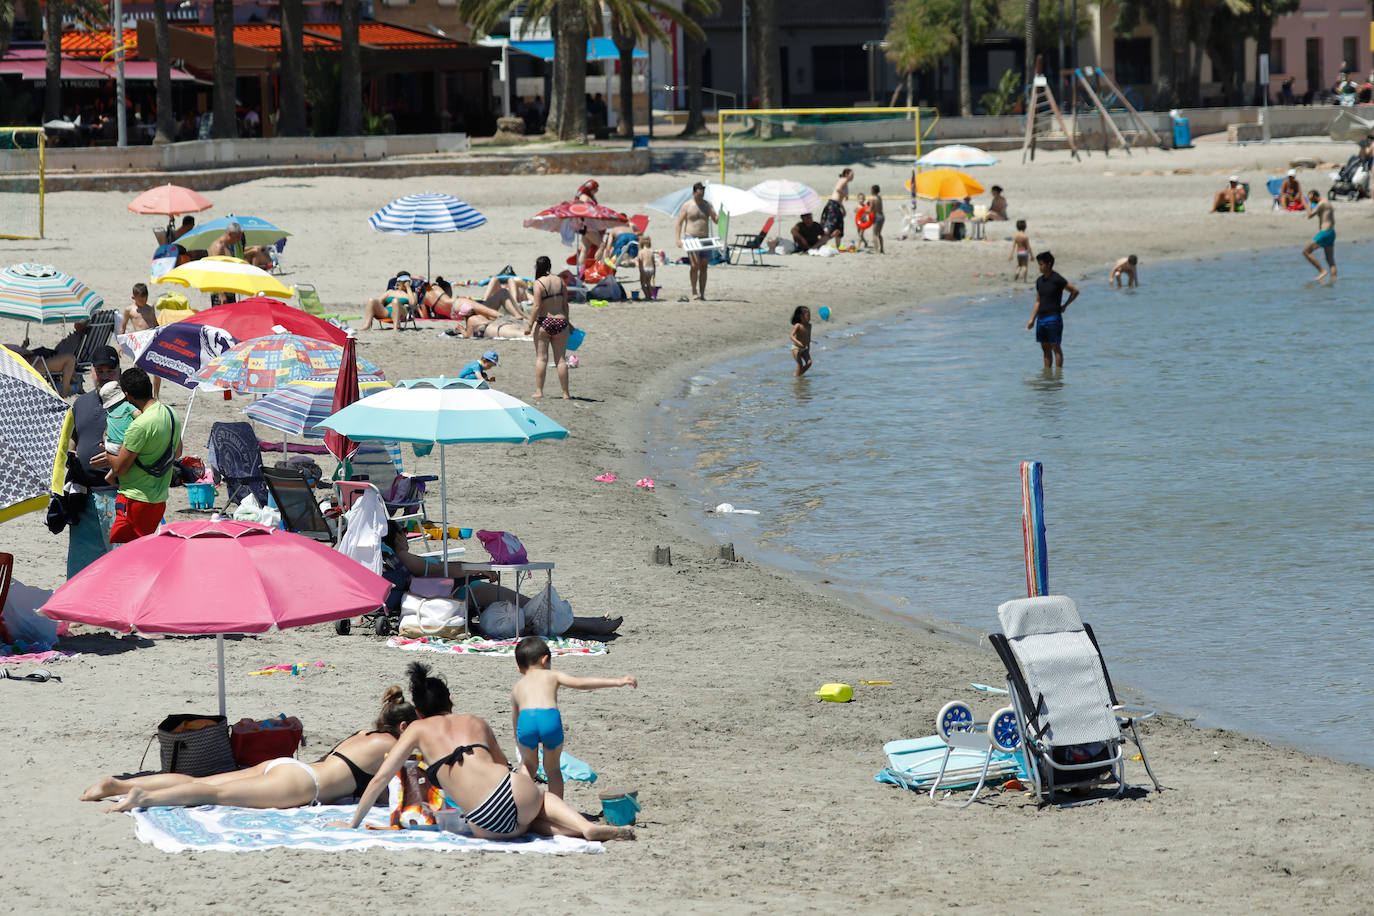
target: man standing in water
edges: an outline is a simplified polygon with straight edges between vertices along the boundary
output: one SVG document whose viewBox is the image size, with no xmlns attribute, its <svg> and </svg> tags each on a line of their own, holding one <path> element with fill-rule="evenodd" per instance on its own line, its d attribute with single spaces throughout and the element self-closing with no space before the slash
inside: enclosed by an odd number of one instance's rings
<svg viewBox="0 0 1374 916">
<path fill-rule="evenodd" d="M 704 239 L 712 236 L 711 227 L 718 221 L 713 206 L 705 200 L 705 184 L 698 182 L 692 186 L 692 196 L 680 209 L 676 225 L 677 245 L 682 248 L 684 238 Z M 691 299 L 704 300 L 710 252 L 693 251 L 689 253 L 691 293 Z"/>
<path fill-rule="evenodd" d="M 1035 256 L 1041 275 L 1036 281 L 1036 303 L 1031 317 L 1026 326 L 1027 329 L 1035 328 L 1036 340 L 1042 347 L 1045 368 L 1050 369 L 1052 365 L 1063 366 L 1063 356 L 1061 347 L 1063 327 L 1062 312 L 1079 296 L 1079 289 L 1053 270 L 1055 259 L 1051 252 L 1045 251 Z M 1063 294 L 1066 290 L 1070 293 L 1067 301 L 1063 300 Z"/>
<path fill-rule="evenodd" d="M 1336 277 L 1336 266 L 1334 260 L 1334 243 L 1336 237 L 1334 227 L 1334 210 L 1330 201 L 1323 199 L 1319 191 L 1311 190 L 1308 194 L 1311 208 L 1308 214 L 1309 219 L 1316 217 L 1319 221 L 1319 230 L 1303 250 L 1303 254 L 1318 271 L 1316 282 L 1320 283 L 1329 276 L 1333 284 Z M 1323 248 L 1328 270 L 1323 270 L 1314 253 L 1318 247 Z"/>
</svg>

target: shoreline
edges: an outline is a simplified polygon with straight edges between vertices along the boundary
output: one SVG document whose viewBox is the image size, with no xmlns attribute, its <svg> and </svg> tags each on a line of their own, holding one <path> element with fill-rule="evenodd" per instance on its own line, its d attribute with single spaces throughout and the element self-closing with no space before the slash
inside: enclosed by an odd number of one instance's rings
<svg viewBox="0 0 1374 916">
<path fill-rule="evenodd" d="M 450 524 L 515 531 L 535 558 L 556 560 L 555 585 L 578 614 L 626 616 L 608 657 L 558 660 L 570 674 L 637 675 L 641 688 L 565 696 L 568 749 L 602 775 L 596 787 L 570 783 L 567 800 L 581 811 L 597 811 L 599 790 L 639 788 L 639 842 L 611 845 L 602 856 L 269 853 L 167 855 L 134 839 L 130 821 L 74 799 L 96 775 L 134 767 L 153 726 L 166 712 L 208 710 L 214 699 L 213 653 L 202 639 L 128 640 L 80 635 L 73 644 L 87 655 L 58 665 L 63 684 L 0 683 L 0 709 L 21 739 L 0 744 L 0 784 L 44 818 L 11 856 L 17 900 L 46 900 L 49 867 L 81 835 L 84 855 L 65 867 L 70 904 L 93 913 L 146 908 L 146 887 L 178 881 L 239 908 L 309 906 L 344 913 L 375 911 L 378 894 L 405 893 L 411 906 L 451 907 L 455 867 L 471 905 L 543 907 L 559 912 L 926 912 L 955 906 L 996 913 L 998 902 L 968 892 L 1006 882 L 1008 847 L 1054 850 L 1015 866 L 1027 879 L 1017 894 L 1033 909 L 1080 909 L 1102 899 L 1102 863 L 1113 863 L 1111 894 L 1163 911 L 1289 912 L 1296 902 L 1318 911 L 1358 910 L 1358 888 L 1374 876 L 1374 851 L 1356 826 L 1374 816 L 1374 772 L 1234 733 L 1156 718 L 1141 730 L 1166 792 L 1065 811 L 1038 810 L 1018 791 L 990 791 L 963 813 L 932 806 L 922 795 L 875 784 L 883 742 L 930 733 L 936 712 L 970 681 L 997 683 L 1002 665 L 986 653 L 883 616 L 857 613 L 853 596 L 814 591 L 802 576 L 750 559 L 726 563 L 671 486 L 645 493 L 631 484 L 650 467 L 643 422 L 658 400 L 709 360 L 780 344 L 791 305 L 844 302 L 835 329 L 997 290 L 1010 272 L 1003 243 L 898 243 L 894 215 L 888 256 L 777 259 L 778 269 L 718 268 L 707 303 L 617 303 L 603 310 L 574 306 L 574 322 L 589 333 L 565 403 L 552 379 L 539 408 L 572 431 L 568 439 L 525 446 L 449 447 Z M 559 176 L 403 183 L 359 179 L 267 180 L 213 194 L 218 213 L 268 207 L 292 216 L 287 280 L 315 282 L 330 311 L 355 307 L 399 267 L 424 263 L 424 242 L 361 233 L 365 208 L 420 189 L 454 192 L 490 218 L 481 232 L 434 239 L 435 263 L 446 276 L 482 276 L 497 264 L 564 252 L 554 238 L 518 228 L 521 219 L 572 188 Z M 1009 165 L 990 171 L 1032 222 L 1032 238 L 1088 272 L 1130 244 L 1148 270 L 1164 257 L 1293 245 L 1302 226 L 1257 208 L 1243 218 L 1179 214 L 1179 200 L 1201 202 L 1214 176 L 1102 176 L 1120 160 L 1073 164 L 1047 153 L 1032 166 Z M 467 711 L 487 718 L 508 747 L 513 663 L 396 651 L 365 635 L 337 637 L 323 625 L 234 640 L 226 653 L 230 716 L 300 715 L 311 738 L 306 758 L 359 728 L 410 660 L 433 662 Z M 147 260 L 148 219 L 111 214 L 109 251 L 81 245 L 92 214 L 123 210 L 124 194 L 67 191 L 50 198 L 54 240 L 9 246 L 16 260 L 51 259 L 118 303 Z M 428 322 L 419 333 L 361 332 L 359 351 L 395 379 L 436 374 L 491 346 L 502 354 L 497 386 L 528 399 L 532 353 L 529 343 L 441 340 Z M 66 538 L 51 538 L 37 513 L 0 526 L 0 550 L 15 552 L 20 582 L 50 587 L 61 581 Z M 603 181 L 608 202 L 646 202 L 687 184 L 685 175 L 660 174 Z M 1282 150 L 1178 151 L 1169 164 L 1223 169 L 1261 157 L 1277 168 Z M 198 399 L 186 436 L 198 450 L 212 421 L 239 419 L 242 404 Z M 308 679 L 248 677 L 246 672 L 295 659 L 326 660 L 332 667 Z M 856 689 L 855 703 L 821 703 L 812 694 L 822 682 L 894 681 Z M 1369 237 L 1361 204 L 1342 206 L 1343 241 Z M 858 164 L 859 186 L 895 180 L 900 163 Z M 687 285 L 685 268 L 659 268 L 672 297 Z M 790 174 L 819 188 L 835 175 L 822 166 Z M 406 450 L 407 471 L 436 473 L 437 456 L 417 460 Z M 646 562 L 655 543 L 672 547 L 673 567 Z M 654 216 L 655 248 L 672 249 L 672 237 Z M 745 187 L 771 174 L 726 176 Z M 592 477 L 609 469 L 623 479 L 600 485 Z M 54 774 L 52 760 L 79 760 Z M 1111 201 L 1089 211 L 1078 200 Z"/>
</svg>

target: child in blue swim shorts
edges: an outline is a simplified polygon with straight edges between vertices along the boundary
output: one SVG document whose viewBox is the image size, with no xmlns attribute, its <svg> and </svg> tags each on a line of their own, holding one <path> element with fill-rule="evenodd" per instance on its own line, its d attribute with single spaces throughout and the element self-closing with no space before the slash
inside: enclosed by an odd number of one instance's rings
<svg viewBox="0 0 1374 916">
<path fill-rule="evenodd" d="M 521 677 L 512 691 L 513 720 L 522 763 L 533 780 L 539 768 L 541 747 L 549 792 L 561 798 L 564 784 L 560 766 L 564 734 L 561 713 L 557 705 L 558 687 L 563 686 L 583 690 L 628 686 L 638 688 L 635 677 L 579 677 L 551 670 L 551 652 L 546 642 L 539 636 L 524 637 L 517 645 L 515 655 Z"/>
</svg>

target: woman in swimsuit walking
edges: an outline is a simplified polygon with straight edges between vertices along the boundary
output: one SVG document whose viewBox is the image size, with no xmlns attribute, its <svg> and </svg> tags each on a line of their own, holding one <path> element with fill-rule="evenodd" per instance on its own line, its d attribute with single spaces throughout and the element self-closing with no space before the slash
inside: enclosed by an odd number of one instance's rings
<svg viewBox="0 0 1374 916">
<path fill-rule="evenodd" d="M 569 319 L 569 300 L 567 286 L 560 277 L 551 274 L 551 260 L 542 255 L 535 261 L 534 304 L 530 317 L 536 351 L 534 398 L 542 398 L 550 347 L 552 350 L 557 374 L 564 399 L 570 399 L 566 348 L 571 327 Z"/>
<path fill-rule="evenodd" d="M 382 709 L 372 731 L 361 731 L 345 739 L 320 760 L 310 764 L 292 757 L 277 758 L 244 770 L 197 778 L 171 772 L 124 779 L 107 776 L 83 791 L 81 800 L 93 801 L 125 793 L 124 801 L 107 809 L 110 813 L 150 807 L 224 805 L 252 808 L 282 808 L 331 803 L 344 798 L 360 796 L 397 743 L 397 739 L 418 716 L 414 707 L 405 700 L 400 686 L 390 686 L 384 693 Z"/>
<path fill-rule="evenodd" d="M 443 680 L 429 676 L 429 667 L 414 661 L 408 667 L 412 697 L 422 718 L 407 729 L 363 793 L 351 821 L 340 826 L 356 828 L 411 752 L 418 749 L 424 757 L 428 771 L 462 811 L 475 837 L 491 839 L 511 839 L 530 832 L 548 836 L 573 836 L 597 841 L 635 838 L 631 828 L 592 824 L 559 797 L 546 794 L 523 770 L 512 771 L 488 723 L 477 716 L 453 714 L 451 698 Z"/>
</svg>

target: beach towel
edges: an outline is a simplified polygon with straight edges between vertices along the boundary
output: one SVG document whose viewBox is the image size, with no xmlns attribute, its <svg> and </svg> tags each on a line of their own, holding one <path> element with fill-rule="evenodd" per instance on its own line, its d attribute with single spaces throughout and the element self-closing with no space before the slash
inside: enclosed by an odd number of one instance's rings
<svg viewBox="0 0 1374 916">
<path fill-rule="evenodd" d="M 438 637 L 407 638 L 398 636 L 390 638 L 386 643 L 389 647 L 409 650 L 482 655 L 504 658 L 513 657 L 517 639 L 496 640 L 473 636 L 463 639 L 445 639 Z M 564 637 L 547 639 L 551 656 L 582 655 L 608 655 L 607 644 L 595 641 Z"/>
<path fill-rule="evenodd" d="M 129 813 L 134 818 L 136 838 L 165 852 L 202 851 L 237 852 L 285 848 L 327 851 L 381 848 L 406 850 L 419 849 L 448 852 L 476 851 L 559 854 L 604 852 L 602 844 L 571 837 L 545 837 L 529 834 L 510 841 L 492 841 L 461 834 L 432 830 L 390 830 L 390 810 L 378 806 L 369 813 L 363 825 L 379 829 L 357 830 L 324 827 L 326 823 L 350 820 L 354 806 L 320 806 L 286 809 L 251 809 L 221 806 L 142 808 Z"/>
</svg>

